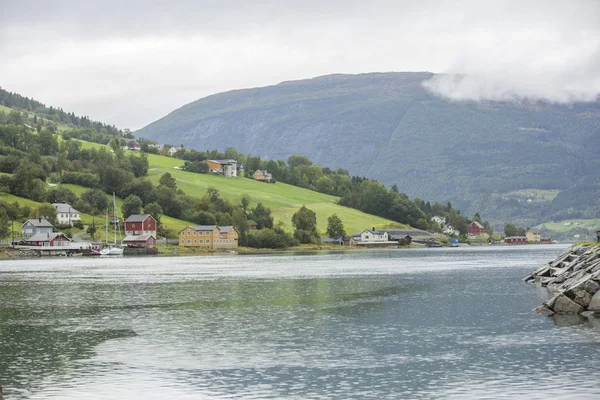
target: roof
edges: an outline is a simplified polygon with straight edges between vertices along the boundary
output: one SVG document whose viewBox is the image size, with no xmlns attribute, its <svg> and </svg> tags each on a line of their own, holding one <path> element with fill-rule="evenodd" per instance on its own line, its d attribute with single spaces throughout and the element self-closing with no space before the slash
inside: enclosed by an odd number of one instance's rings
<svg viewBox="0 0 600 400">
<path fill-rule="evenodd" d="M 129 235 L 123 239 L 123 242 L 143 241 L 146 241 L 152 237 L 154 236 L 150 235 L 141 235 L 137 236 Z"/>
<path fill-rule="evenodd" d="M 332 238 L 327 237 L 323 237 L 321 238 L 321 242 L 326 243 L 339 243 L 343 241 L 343 239 L 340 235 L 340 237 Z"/>
<path fill-rule="evenodd" d="M 533 234 L 540 234 L 540 230 L 536 229 L 531 229 L 527 232 L 531 232 Z"/>
<path fill-rule="evenodd" d="M 197 226 L 191 226 L 191 228 L 197 231 L 211 231 L 216 227 L 218 227 L 215 225 L 201 225 Z"/>
<path fill-rule="evenodd" d="M 255 172 L 259 172 L 263 175 L 266 176 L 270 176 L 271 174 L 266 170 L 258 170 Z"/>
<path fill-rule="evenodd" d="M 237 161 L 232 159 L 224 159 L 222 160 L 208 160 L 206 161 L 211 161 L 222 165 L 229 164 L 237 163 Z"/>
<path fill-rule="evenodd" d="M 478 228 L 483 229 L 484 229 L 483 225 L 477 221 L 473 221 L 471 224 L 471 225 L 475 224 Z"/>
<path fill-rule="evenodd" d="M 48 221 L 44 218 L 37 218 L 33 219 L 29 219 L 22 224 L 24 225 L 28 223 L 26 222 L 30 222 L 33 226 L 38 227 L 50 227 L 54 228 L 54 226 Z"/>
<path fill-rule="evenodd" d="M 57 212 L 62 213 L 70 213 L 68 212 L 75 213 L 79 213 L 79 211 L 75 209 L 70 205 L 66 203 L 52 203 L 52 205 L 56 208 Z"/>
<path fill-rule="evenodd" d="M 152 217 L 153 218 L 150 214 L 132 214 L 134 215 L 130 215 L 125 221 L 126 222 L 142 222 L 148 218 L 148 217 Z"/>
<path fill-rule="evenodd" d="M 233 227 L 234 230 L 234 227 L 232 226 L 218 226 L 218 227 L 220 231 L 225 233 L 229 232 Z"/>
<path fill-rule="evenodd" d="M 29 238 L 24 241 L 29 242 L 48 242 L 54 239 L 59 236 L 63 236 L 69 240 L 70 242 L 70 239 L 63 234 L 65 233 L 59 232 L 55 232 L 51 233 L 41 233 L 35 234 Z"/>
</svg>

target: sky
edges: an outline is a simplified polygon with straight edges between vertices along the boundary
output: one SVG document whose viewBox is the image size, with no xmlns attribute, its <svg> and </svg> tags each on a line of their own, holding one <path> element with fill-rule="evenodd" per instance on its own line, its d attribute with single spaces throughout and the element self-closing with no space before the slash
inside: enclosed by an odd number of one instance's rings
<svg viewBox="0 0 600 400">
<path fill-rule="evenodd" d="M 542 1 L 484 1 L 294 0 L 212 0 L 130 1 L 32 0 L 25 2 L 0 0 L 0 87 L 121 128 L 139 129 L 187 103 L 209 95 L 229 90 L 263 86 L 335 73 L 355 73 L 401 71 L 429 71 L 439 74 L 424 84 L 429 90 L 454 101 L 473 100 L 548 101 L 562 103 L 597 100 L 600 92 L 600 0 Z"/>
</svg>

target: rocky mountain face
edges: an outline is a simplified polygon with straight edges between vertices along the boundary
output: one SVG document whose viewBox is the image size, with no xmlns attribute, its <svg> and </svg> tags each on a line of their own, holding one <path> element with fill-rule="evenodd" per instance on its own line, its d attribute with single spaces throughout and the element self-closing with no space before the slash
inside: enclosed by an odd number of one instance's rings
<svg viewBox="0 0 600 400">
<path fill-rule="evenodd" d="M 434 75 L 426 72 L 406 73 L 374 73 L 355 75 L 330 75 L 307 80 L 285 82 L 269 87 L 231 91 L 207 97 L 186 105 L 136 132 L 137 137 L 198 149 L 224 149 L 231 146 L 246 154 L 259 155 L 264 159 L 286 159 L 291 155 L 300 154 L 323 166 L 347 168 L 353 175 L 365 176 L 390 185 L 396 183 L 403 193 L 433 201 L 451 201 L 466 213 L 480 212 L 493 222 L 511 221 L 531 225 L 559 216 L 566 218 L 593 218 L 599 208 L 577 197 L 579 192 L 597 192 L 600 188 L 597 178 L 600 170 L 600 102 L 560 105 L 542 103 L 460 102 L 445 100 L 426 90 L 422 84 Z M 514 194 L 526 189 L 552 191 L 559 194 L 535 202 Z"/>
</svg>

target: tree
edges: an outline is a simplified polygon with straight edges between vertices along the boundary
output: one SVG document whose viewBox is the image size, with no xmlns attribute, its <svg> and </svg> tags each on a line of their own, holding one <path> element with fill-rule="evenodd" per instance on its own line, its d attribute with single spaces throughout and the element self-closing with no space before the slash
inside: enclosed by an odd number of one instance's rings
<svg viewBox="0 0 600 400">
<path fill-rule="evenodd" d="M 3 209 L 1 210 L 0 211 L 0 239 L 3 239 L 7 237 L 11 231 L 11 221 L 9 216 L 6 211 Z"/>
<path fill-rule="evenodd" d="M 93 223 L 89 225 L 86 231 L 91 237 L 93 242 L 95 236 L 96 230 L 97 232 L 97 228 L 94 221 Z"/>
<path fill-rule="evenodd" d="M 159 186 L 161 186 L 176 190 L 177 188 L 176 180 L 173 178 L 169 172 L 166 172 L 166 173 L 162 175 L 159 181 Z"/>
<path fill-rule="evenodd" d="M 333 238 L 346 236 L 346 234 L 342 220 L 335 214 L 333 214 L 328 218 L 327 233 L 328 237 Z"/>
<path fill-rule="evenodd" d="M 158 203 L 154 202 L 147 204 L 144 208 L 144 213 L 149 214 L 157 221 L 157 227 L 161 227 L 161 219 L 160 219 L 163 214 L 163 212 L 162 208 Z"/>
<path fill-rule="evenodd" d="M 67 188 L 61 187 L 57 187 L 51 189 L 46 192 L 45 197 L 46 202 L 51 203 L 66 203 L 72 205 L 76 203 L 78 199 L 77 195 Z"/>
<path fill-rule="evenodd" d="M 104 211 L 108 206 L 108 201 L 106 196 L 104 192 L 98 189 L 90 189 L 85 192 L 81 195 L 81 199 L 89 204 L 96 213 Z"/>
<path fill-rule="evenodd" d="M 124 218 L 128 218 L 130 215 L 137 214 L 141 213 L 142 206 L 142 202 L 140 198 L 136 195 L 131 194 L 124 201 L 121 207 L 121 210 Z"/>
<path fill-rule="evenodd" d="M 520 228 L 511 223 L 505 225 L 504 230 L 505 236 L 524 236 L 525 234 L 525 230 L 524 228 Z"/>
<path fill-rule="evenodd" d="M 233 223 L 238 233 L 238 243 L 241 245 L 247 245 L 246 236 L 249 227 L 248 226 L 246 213 L 241 208 L 237 208 L 233 210 L 232 217 Z"/>
<path fill-rule="evenodd" d="M 316 213 L 304 205 L 292 216 L 292 223 L 295 228 L 294 237 L 301 243 L 307 244 L 310 243 L 315 243 L 319 241 L 319 236 L 316 227 Z"/>
<path fill-rule="evenodd" d="M 29 218 L 44 218 L 54 225 L 58 225 L 57 214 L 57 210 L 52 204 L 48 203 L 44 203 L 39 206 L 31 211 Z"/>
<path fill-rule="evenodd" d="M 256 207 L 251 211 L 250 215 L 250 219 L 254 220 L 257 224 L 257 227 L 259 230 L 265 228 L 273 228 L 273 218 L 271 214 L 271 209 L 263 206 L 262 203 L 258 203 Z"/>
</svg>

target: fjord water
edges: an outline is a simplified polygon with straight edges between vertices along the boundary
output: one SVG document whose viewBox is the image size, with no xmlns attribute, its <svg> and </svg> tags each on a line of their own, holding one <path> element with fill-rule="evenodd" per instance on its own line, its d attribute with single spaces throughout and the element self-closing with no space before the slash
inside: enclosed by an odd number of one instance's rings
<svg viewBox="0 0 600 400">
<path fill-rule="evenodd" d="M 0 378 L 10 399 L 239 399 L 300 398 L 304 399 L 489 398 L 596 398 L 600 395 L 600 331 L 593 323 L 578 317 L 554 319 L 536 315 L 530 311 L 548 297 L 545 290 L 525 285 L 521 278 L 565 249 L 564 245 L 438 249 L 384 250 L 331 253 L 238 256 L 228 255 L 182 258 L 50 259 L 0 262 Z"/>
</svg>

